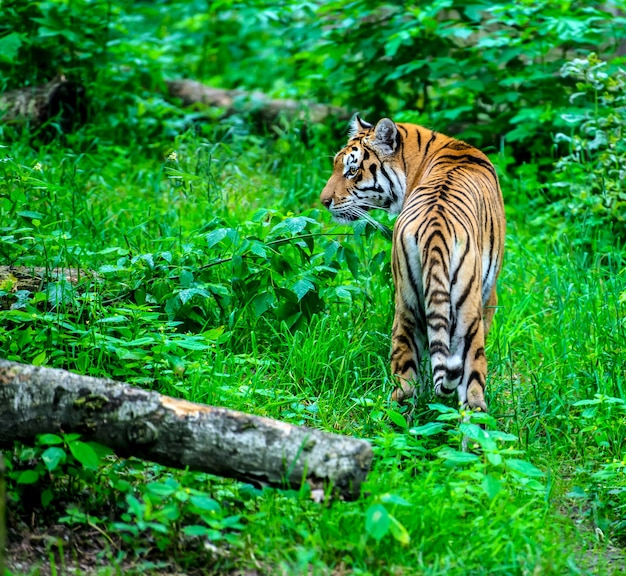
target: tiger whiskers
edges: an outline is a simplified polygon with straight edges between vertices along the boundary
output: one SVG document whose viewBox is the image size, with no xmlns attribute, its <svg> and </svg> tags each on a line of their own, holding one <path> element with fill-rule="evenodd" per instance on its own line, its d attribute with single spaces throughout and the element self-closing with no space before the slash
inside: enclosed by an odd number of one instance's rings
<svg viewBox="0 0 626 576">
<path fill-rule="evenodd" d="M 383 224 L 374 219 L 367 211 L 359 206 L 353 206 L 349 208 L 350 214 L 356 216 L 356 218 L 364 220 L 370 224 L 376 229 L 380 231 L 386 239 L 392 239 L 392 230 Z M 370 206 L 373 208 L 378 208 L 375 206 Z"/>
</svg>

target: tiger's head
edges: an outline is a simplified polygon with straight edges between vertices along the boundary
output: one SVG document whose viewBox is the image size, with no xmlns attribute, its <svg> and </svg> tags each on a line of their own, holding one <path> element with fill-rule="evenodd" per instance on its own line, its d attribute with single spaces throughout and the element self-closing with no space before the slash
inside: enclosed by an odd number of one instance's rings
<svg viewBox="0 0 626 576">
<path fill-rule="evenodd" d="M 402 147 L 402 138 L 395 123 L 387 118 L 381 119 L 375 126 L 363 120 L 357 115 L 353 120 L 348 143 L 334 158 L 333 172 L 322 192 L 320 198 L 325 207 L 330 211 L 336 221 L 346 223 L 362 218 L 370 220 L 367 214 L 369 210 L 379 208 L 394 214 L 400 213 L 406 190 L 406 176 L 400 151 Z"/>
</svg>

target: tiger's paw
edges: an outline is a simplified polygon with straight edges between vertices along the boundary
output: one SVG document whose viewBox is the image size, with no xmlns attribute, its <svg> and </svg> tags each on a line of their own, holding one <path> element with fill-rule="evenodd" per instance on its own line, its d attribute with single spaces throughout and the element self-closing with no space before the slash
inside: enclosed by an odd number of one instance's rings
<svg viewBox="0 0 626 576">
<path fill-rule="evenodd" d="M 406 400 L 412 398 L 415 394 L 415 388 L 406 382 L 403 382 L 400 386 L 396 387 L 391 396 L 391 400 L 399 403 L 400 404 Z"/>
<path fill-rule="evenodd" d="M 466 403 L 468 407 L 474 411 L 478 411 L 487 413 L 488 409 L 484 397 L 484 392 L 482 387 L 476 382 L 472 382 L 468 387 L 467 394 L 467 399 Z"/>
</svg>

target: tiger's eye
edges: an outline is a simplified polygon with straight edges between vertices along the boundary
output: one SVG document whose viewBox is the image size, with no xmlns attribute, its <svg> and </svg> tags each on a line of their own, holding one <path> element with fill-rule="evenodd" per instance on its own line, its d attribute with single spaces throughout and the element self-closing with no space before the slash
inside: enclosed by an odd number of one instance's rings
<svg viewBox="0 0 626 576">
<path fill-rule="evenodd" d="M 358 171 L 358 167 L 356 166 L 351 166 L 349 170 L 349 174 L 355 176 Z"/>
</svg>

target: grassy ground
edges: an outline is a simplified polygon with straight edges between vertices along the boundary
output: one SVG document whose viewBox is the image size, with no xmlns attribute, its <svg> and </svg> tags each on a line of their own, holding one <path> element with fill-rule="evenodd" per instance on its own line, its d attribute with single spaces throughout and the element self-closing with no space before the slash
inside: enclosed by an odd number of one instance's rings
<svg viewBox="0 0 626 576">
<path fill-rule="evenodd" d="M 487 351 L 490 368 L 488 399 L 492 415 L 487 434 L 432 397 L 416 402 L 410 427 L 389 400 L 393 385 L 388 366 L 393 295 L 388 265 L 389 243 L 381 237 L 333 225 L 317 205 L 317 196 L 330 169 L 329 154 L 339 145 L 320 133 L 307 150 L 291 130 L 267 139 L 218 127 L 202 136 L 193 133 L 127 149 L 95 139 L 88 129 L 65 141 L 37 147 L 23 138 L 2 150 L 1 261 L 14 265 L 79 268 L 98 271 L 98 281 L 85 278 L 76 286 L 60 280 L 42 294 L 14 294 L 10 285 L 2 286 L 14 308 L 0 312 L 0 356 L 18 361 L 61 367 L 91 375 L 108 376 L 177 396 L 370 439 L 375 449 L 374 466 L 359 502 L 316 505 L 303 493 L 261 490 L 224 480 L 104 457 L 97 472 L 69 462 L 30 485 L 14 481 L 42 458 L 17 446 L 11 461 L 10 518 L 14 539 L 28 531 L 43 533 L 61 518 L 76 531 L 104 535 L 98 562 L 104 573 L 169 570 L 172 562 L 193 573 L 342 574 L 621 574 L 624 566 L 626 496 L 626 279 L 623 253 L 599 236 L 573 248 L 579 229 L 555 239 L 535 220 L 538 210 L 531 201 L 537 186 L 504 173 L 503 184 L 509 219 L 506 260 L 500 282 L 500 304 Z M 211 518 L 189 506 L 183 492 L 192 489 L 216 502 Z M 483 448 L 476 454 L 458 452 L 463 432 Z M 213 531 L 196 537 L 184 528 L 199 525 Z M 38 503 L 45 489 L 52 495 L 46 508 Z"/>
</svg>

